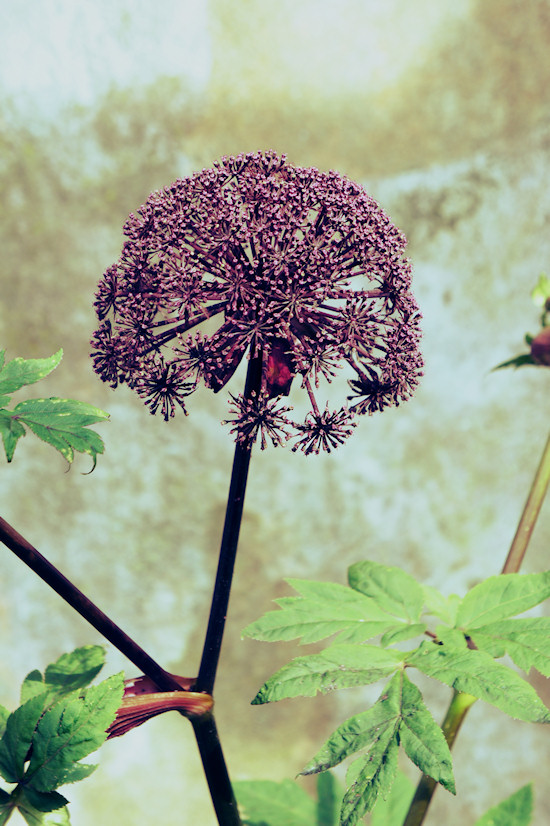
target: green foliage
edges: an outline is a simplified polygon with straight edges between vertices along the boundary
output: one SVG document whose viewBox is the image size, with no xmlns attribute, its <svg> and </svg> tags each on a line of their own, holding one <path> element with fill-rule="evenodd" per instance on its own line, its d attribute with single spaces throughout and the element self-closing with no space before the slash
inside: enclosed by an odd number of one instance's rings
<svg viewBox="0 0 550 826">
<path fill-rule="evenodd" d="M 64 826 L 69 823 L 65 797 L 55 790 L 60 786 L 83 779 L 93 772 L 95 766 L 78 762 L 96 749 L 106 740 L 106 732 L 120 705 L 123 692 L 123 676 L 115 675 L 96 685 L 89 685 L 104 664 L 104 650 L 99 646 L 85 646 L 63 656 L 47 667 L 43 676 L 37 669 L 26 676 L 21 689 L 21 705 L 11 713 L 1 707 L 0 774 L 8 784 L 16 784 L 11 793 L 0 789 L 0 826 L 5 823 L 16 808 L 31 826 Z"/>
<path fill-rule="evenodd" d="M 351 686 L 367 685 L 389 676 L 375 705 L 340 724 L 301 773 L 324 772 L 352 756 L 357 758 L 349 768 L 340 817 L 341 826 L 352 826 L 373 808 L 378 798 L 386 798 L 395 779 L 400 746 L 414 764 L 454 794 L 451 756 L 443 733 L 424 704 L 419 690 L 409 677 L 413 668 L 459 691 L 491 704 L 514 718 L 531 722 L 550 722 L 550 713 L 531 686 L 516 670 L 494 660 L 508 653 L 518 667 L 526 671 L 533 667 L 550 676 L 550 618 L 512 618 L 550 598 L 550 572 L 526 575 L 512 574 L 491 577 L 473 588 L 464 598 L 443 596 L 433 588 L 423 587 L 402 570 L 367 561 L 350 566 L 347 587 L 338 584 L 289 580 L 300 596 L 276 600 L 279 607 L 245 628 L 242 634 L 256 639 L 316 641 L 337 634 L 337 642 L 327 646 L 324 651 L 296 658 L 269 677 L 252 702 L 258 704 L 299 696 L 309 696 Z M 407 639 L 405 649 L 395 647 Z M 379 644 L 366 643 L 378 636 Z M 409 640 L 420 637 L 415 647 Z"/>
<path fill-rule="evenodd" d="M 26 434 L 26 428 L 59 451 L 69 464 L 73 462 L 75 451 L 90 454 L 95 468 L 97 455 L 104 452 L 104 444 L 98 434 L 88 429 L 89 425 L 109 418 L 107 413 L 86 403 L 61 398 L 33 399 L 20 402 L 11 411 L 5 408 L 11 401 L 11 394 L 26 385 L 32 384 L 48 375 L 60 363 L 63 353 L 61 349 L 47 359 L 30 359 L 16 358 L 4 364 L 5 351 L 0 351 L 0 429 L 7 461 L 12 461 L 18 440 Z"/>
<path fill-rule="evenodd" d="M 531 783 L 520 789 L 509 797 L 496 806 L 488 810 L 481 818 L 476 821 L 475 826 L 529 826 L 531 821 L 533 805 L 533 793 Z"/>
<path fill-rule="evenodd" d="M 280 782 L 264 780 L 240 781 L 233 784 L 244 826 L 336 826 L 339 822 L 339 813 L 343 791 L 332 774 L 327 773 L 318 777 L 317 784 L 317 801 L 313 800 L 307 792 L 290 779 Z"/>
</svg>

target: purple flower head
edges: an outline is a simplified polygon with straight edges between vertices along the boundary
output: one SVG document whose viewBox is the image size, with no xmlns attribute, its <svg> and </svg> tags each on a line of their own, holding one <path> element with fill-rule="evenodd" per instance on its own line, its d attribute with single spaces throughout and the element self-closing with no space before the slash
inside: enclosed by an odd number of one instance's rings
<svg viewBox="0 0 550 826">
<path fill-rule="evenodd" d="M 419 312 L 410 288 L 412 267 L 403 256 L 406 240 L 376 202 L 357 184 L 337 173 L 293 166 L 271 151 L 223 158 L 213 166 L 152 194 L 124 228 L 126 238 L 119 261 L 106 271 L 97 291 L 95 306 L 101 324 L 92 339 L 94 370 L 113 387 L 124 381 L 143 398 L 153 414 L 160 410 L 167 421 L 179 406 L 186 414 L 185 399 L 201 382 L 216 392 L 225 386 L 246 354 L 261 363 L 261 383 L 251 393 L 231 397 L 233 416 L 229 421 L 239 441 L 250 441 L 260 433 L 262 446 L 295 439 L 294 448 L 309 453 L 336 448 L 353 431 L 355 414 L 371 413 L 410 397 L 421 374 Z M 317 404 L 316 393 L 344 369 L 352 392 L 334 412 Z M 312 407 L 302 424 L 290 420 L 291 408 L 279 402 L 299 381 Z"/>
</svg>

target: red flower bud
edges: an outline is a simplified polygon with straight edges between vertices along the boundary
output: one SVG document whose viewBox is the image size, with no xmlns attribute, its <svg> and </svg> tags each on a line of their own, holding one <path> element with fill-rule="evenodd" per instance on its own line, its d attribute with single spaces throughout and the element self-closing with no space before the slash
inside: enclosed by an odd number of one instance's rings
<svg viewBox="0 0 550 826">
<path fill-rule="evenodd" d="M 541 332 L 535 337 L 531 343 L 531 354 L 533 359 L 537 364 L 550 366 L 550 326 L 548 326 L 543 328 Z"/>
</svg>

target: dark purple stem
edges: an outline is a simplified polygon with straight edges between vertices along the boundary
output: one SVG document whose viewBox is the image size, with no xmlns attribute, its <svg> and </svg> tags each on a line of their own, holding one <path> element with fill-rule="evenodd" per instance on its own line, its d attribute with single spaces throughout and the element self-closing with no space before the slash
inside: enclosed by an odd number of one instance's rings
<svg viewBox="0 0 550 826">
<path fill-rule="evenodd" d="M 237 549 L 253 441 L 250 440 L 236 444 L 218 565 L 209 619 L 198 676 L 193 690 L 212 694 L 214 686 L 224 632 Z M 259 393 L 261 387 L 262 369 L 262 352 L 249 359 L 244 395 L 245 399 L 250 397 L 251 393 Z"/>
</svg>

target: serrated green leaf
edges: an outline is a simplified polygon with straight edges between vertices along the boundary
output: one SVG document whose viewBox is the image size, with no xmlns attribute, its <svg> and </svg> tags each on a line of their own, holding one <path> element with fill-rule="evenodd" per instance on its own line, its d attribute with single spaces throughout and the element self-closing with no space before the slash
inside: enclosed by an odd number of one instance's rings
<svg viewBox="0 0 550 826">
<path fill-rule="evenodd" d="M 59 793 L 54 791 L 46 793 L 39 792 L 29 787 L 23 789 L 23 794 L 29 804 L 36 810 L 41 813 L 46 813 L 61 809 L 68 803 L 67 799 Z"/>
<path fill-rule="evenodd" d="M 10 714 L 8 709 L 0 705 L 0 736 L 1 738 L 5 730 L 7 720 Z"/>
<path fill-rule="evenodd" d="M 483 651 L 466 649 L 462 651 L 424 641 L 419 648 L 406 657 L 407 664 L 461 692 L 469 694 L 493 705 L 515 718 L 530 722 L 550 722 L 550 712 L 541 701 L 532 686 L 511 669 L 497 662 L 488 654 Z"/>
<path fill-rule="evenodd" d="M 252 781 L 236 781 L 233 785 L 244 826 L 311 826 L 315 823 L 316 805 L 312 798 L 294 781 L 286 780 L 279 782 L 267 780 L 256 780 Z"/>
<path fill-rule="evenodd" d="M 4 733 L 0 742 L 0 773 L 8 783 L 17 783 L 24 777 L 24 766 L 38 721 L 44 709 L 45 696 L 40 695 L 32 698 L 11 713 L 7 719 Z"/>
<path fill-rule="evenodd" d="M 411 780 L 405 775 L 402 772 L 398 771 L 390 791 L 386 799 L 378 798 L 377 802 L 372 811 L 371 826 L 402 826 L 411 803 L 414 793 L 414 786 Z"/>
<path fill-rule="evenodd" d="M 339 816 L 344 790 L 333 774 L 328 771 L 318 775 L 317 780 L 317 815 L 315 826 L 338 826 L 339 822 Z"/>
<path fill-rule="evenodd" d="M 335 583 L 288 579 L 289 584 L 302 596 L 281 598 L 275 601 L 279 606 L 279 610 L 271 611 L 245 628 L 241 635 L 267 641 L 290 640 L 300 638 L 302 644 L 315 642 L 338 633 L 338 642 L 362 642 L 397 626 L 395 618 L 384 611 L 371 599 L 347 586 Z"/>
<path fill-rule="evenodd" d="M 545 676 L 550 678 L 550 617 L 540 617 L 538 618 L 522 618 L 506 620 L 472 629 L 471 636 L 477 647 L 495 657 L 501 657 L 508 653 L 517 666 L 527 672 L 533 667 Z"/>
<path fill-rule="evenodd" d="M 351 566 L 348 571 L 348 580 L 351 587 L 374 600 L 383 611 L 415 623 L 419 621 L 424 601 L 424 593 L 421 585 L 410 575 L 398 567 L 389 567 L 370 561 L 362 561 Z"/>
<path fill-rule="evenodd" d="M 106 730 L 113 720 L 120 705 L 123 691 L 123 680 L 120 674 L 109 678 L 96 686 L 92 686 L 80 697 L 72 697 L 58 702 L 42 716 L 38 723 L 33 740 L 33 748 L 30 762 L 24 777 L 24 785 L 40 792 L 51 792 L 70 778 L 74 763 L 97 749 L 107 738 Z"/>
<path fill-rule="evenodd" d="M 425 774 L 431 777 L 452 793 L 456 793 L 452 768 L 452 760 L 449 748 L 442 730 L 437 724 L 424 704 L 421 693 L 403 672 L 402 679 L 402 686 L 401 709 L 402 721 L 398 731 L 401 744 L 410 760 Z"/>
<path fill-rule="evenodd" d="M 336 729 L 313 758 L 300 773 L 306 775 L 327 771 L 362 749 L 370 751 L 380 738 L 391 739 L 398 729 L 400 721 L 400 710 L 399 706 L 400 686 L 399 675 L 395 675 L 389 682 L 378 700 L 371 708 L 348 719 Z"/>
<path fill-rule="evenodd" d="M 519 614 L 539 604 L 550 597 L 550 571 L 546 572 L 522 575 L 518 574 L 508 574 L 492 576 L 475 586 L 464 598 L 458 609 L 455 626 L 468 630 Z"/>
<path fill-rule="evenodd" d="M 348 783 L 353 778 L 352 782 L 343 799 L 340 820 L 341 826 L 355 826 L 362 816 L 373 809 L 379 794 L 383 797 L 387 796 L 395 778 L 397 771 L 399 749 L 396 736 L 379 739 L 367 757 L 362 757 L 351 766 L 347 776 Z"/>
<path fill-rule="evenodd" d="M 326 693 L 335 689 L 370 684 L 392 673 L 406 654 L 390 649 L 385 649 L 369 645 L 337 644 L 328 647 L 321 653 L 297 658 L 284 666 L 265 683 L 251 703 L 260 704 L 298 696 L 315 696 L 317 692 Z"/>
<path fill-rule="evenodd" d="M 21 703 L 32 697 L 47 691 L 49 705 L 55 699 L 79 689 L 84 688 L 90 684 L 100 671 L 104 664 L 105 658 L 105 651 L 102 645 L 86 645 L 78 648 L 72 652 L 64 654 L 54 663 L 47 666 L 44 676 L 37 670 L 30 672 L 24 680 L 21 690 Z"/>
<path fill-rule="evenodd" d="M 28 798 L 28 790 L 22 794 L 18 807 L 19 811 L 26 821 L 29 826 L 70 826 L 69 812 L 66 806 L 47 812 L 43 812 L 35 808 L 30 802 Z"/>
<path fill-rule="evenodd" d="M 475 826 L 530 826 L 533 808 L 533 795 L 532 784 L 528 784 L 494 807 L 488 810 L 481 818 L 476 821 Z"/>
<path fill-rule="evenodd" d="M 4 365 L 0 370 L 0 395 L 10 394 L 24 386 L 34 383 L 43 378 L 53 371 L 61 361 L 63 354 L 63 350 L 61 349 L 48 358 L 42 359 L 31 359 L 15 358 Z"/>
<path fill-rule="evenodd" d="M 0 434 L 2 438 L 6 458 L 8 463 L 12 461 L 16 446 L 19 439 L 25 435 L 25 429 L 18 421 L 12 418 L 12 414 L 8 411 L 0 410 Z"/>
<path fill-rule="evenodd" d="M 59 451 L 70 464 L 74 460 L 74 451 L 90 454 L 95 467 L 97 455 L 103 453 L 104 445 L 100 436 L 92 430 L 87 429 L 89 425 L 105 420 L 110 415 L 99 409 L 83 402 L 52 397 L 48 399 L 32 399 L 20 403 L 10 412 L 13 419 L 25 425 L 36 435 Z"/>
</svg>

